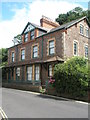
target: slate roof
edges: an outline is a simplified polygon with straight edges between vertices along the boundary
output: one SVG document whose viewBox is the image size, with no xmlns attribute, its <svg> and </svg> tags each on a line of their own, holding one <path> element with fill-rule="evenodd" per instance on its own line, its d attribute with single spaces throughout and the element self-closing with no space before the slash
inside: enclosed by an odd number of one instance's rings
<svg viewBox="0 0 90 120">
<path fill-rule="evenodd" d="M 61 30 L 61 29 L 66 29 L 83 20 L 86 19 L 88 23 L 87 17 L 86 16 L 79 19 L 77 19 L 62 25 L 61 25 L 59 27 L 51 29 L 50 32 L 54 32 L 54 31 Z M 89 23 L 88 24 L 89 24 Z"/>
<path fill-rule="evenodd" d="M 83 20 L 86 19 L 87 22 L 90 27 L 90 24 L 86 16 L 83 17 L 79 19 L 74 20 L 65 24 L 61 25 L 58 27 L 52 29 L 46 33 L 37 37 L 37 38 L 43 36 L 44 36 L 50 33 L 60 30 L 66 29 L 70 27 Z"/>
</svg>

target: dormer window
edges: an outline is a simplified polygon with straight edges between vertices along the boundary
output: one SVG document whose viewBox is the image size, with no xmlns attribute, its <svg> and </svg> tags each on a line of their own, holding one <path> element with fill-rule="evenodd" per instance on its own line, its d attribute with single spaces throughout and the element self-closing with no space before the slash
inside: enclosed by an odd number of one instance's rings
<svg viewBox="0 0 90 120">
<path fill-rule="evenodd" d="M 28 33 L 26 33 L 25 36 L 24 42 L 27 42 L 28 40 Z"/>
<path fill-rule="evenodd" d="M 34 39 L 35 31 L 36 30 L 32 30 L 31 33 L 30 39 L 33 40 Z"/>
</svg>

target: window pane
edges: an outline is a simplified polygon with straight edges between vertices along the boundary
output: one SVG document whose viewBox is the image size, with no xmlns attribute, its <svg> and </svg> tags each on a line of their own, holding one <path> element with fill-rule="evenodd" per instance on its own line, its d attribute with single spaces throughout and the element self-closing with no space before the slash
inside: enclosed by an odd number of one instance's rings
<svg viewBox="0 0 90 120">
<path fill-rule="evenodd" d="M 49 65 L 49 76 L 52 76 L 52 65 Z"/>
<path fill-rule="evenodd" d="M 35 80 L 39 80 L 39 66 L 36 66 L 35 69 Z"/>
<path fill-rule="evenodd" d="M 54 41 L 50 41 L 49 44 L 50 49 L 51 48 L 54 47 Z"/>
<path fill-rule="evenodd" d="M 77 55 L 78 51 L 77 46 L 77 42 L 74 42 L 74 55 Z"/>
<path fill-rule="evenodd" d="M 80 25 L 80 32 L 82 35 L 84 31 L 82 30 L 84 30 L 84 26 L 82 25 Z"/>
<path fill-rule="evenodd" d="M 49 42 L 49 54 L 54 54 L 55 52 L 54 40 L 53 40 Z"/>
<path fill-rule="evenodd" d="M 33 49 L 34 52 L 38 51 L 38 47 L 36 46 L 34 46 Z"/>
<path fill-rule="evenodd" d="M 27 78 L 28 80 L 32 80 L 32 65 L 31 67 L 27 67 Z"/>
<path fill-rule="evenodd" d="M 85 46 L 85 57 L 88 57 L 88 46 Z"/>
<path fill-rule="evenodd" d="M 34 39 L 34 31 L 35 30 L 31 31 L 31 40 Z"/>
<path fill-rule="evenodd" d="M 28 41 L 28 34 L 25 34 L 25 41 L 24 39 L 25 42 Z"/>
<path fill-rule="evenodd" d="M 12 52 L 12 62 L 14 62 L 14 52 Z"/>
<path fill-rule="evenodd" d="M 24 60 L 25 58 L 25 50 L 21 50 L 21 60 Z"/>
<path fill-rule="evenodd" d="M 38 57 L 38 46 L 34 46 L 33 49 L 33 55 L 34 59 L 36 57 Z"/>
<path fill-rule="evenodd" d="M 22 55 L 25 54 L 25 50 L 21 50 L 21 53 Z"/>
<path fill-rule="evenodd" d="M 88 32 L 89 32 L 87 28 L 86 30 L 86 35 L 88 38 Z"/>
<path fill-rule="evenodd" d="M 50 54 L 54 54 L 54 48 L 53 48 L 51 49 L 50 50 Z"/>
</svg>

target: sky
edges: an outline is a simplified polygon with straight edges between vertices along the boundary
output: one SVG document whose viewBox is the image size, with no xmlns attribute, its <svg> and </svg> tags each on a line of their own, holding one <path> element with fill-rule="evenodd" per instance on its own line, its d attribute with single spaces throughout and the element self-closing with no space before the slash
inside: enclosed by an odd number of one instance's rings
<svg viewBox="0 0 90 120">
<path fill-rule="evenodd" d="M 50 18 L 51 18 L 54 22 L 56 17 L 57 18 L 59 14 L 68 12 L 76 7 L 81 7 L 85 10 L 89 9 L 88 8 L 88 1 L 90 0 L 1 0 L 0 5 L 0 48 L 8 48 L 14 45 L 12 41 L 15 36 L 22 33 L 23 30 L 28 22 L 30 22 L 34 23 L 38 25 L 40 25 L 40 19 L 42 16 L 42 15 L 46 16 Z"/>
</svg>

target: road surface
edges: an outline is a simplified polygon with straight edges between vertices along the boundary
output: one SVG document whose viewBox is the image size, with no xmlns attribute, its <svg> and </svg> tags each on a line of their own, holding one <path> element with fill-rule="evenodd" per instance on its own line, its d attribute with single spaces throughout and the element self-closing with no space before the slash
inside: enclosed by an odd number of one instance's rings
<svg viewBox="0 0 90 120">
<path fill-rule="evenodd" d="M 78 103 L 74 101 L 67 101 L 61 100 L 57 100 L 42 96 L 39 94 L 35 94 L 23 91 L 12 89 L 3 88 L 2 91 L 2 108 L 5 113 L 6 114 L 8 118 L 88 118 L 88 104 Z"/>
</svg>

